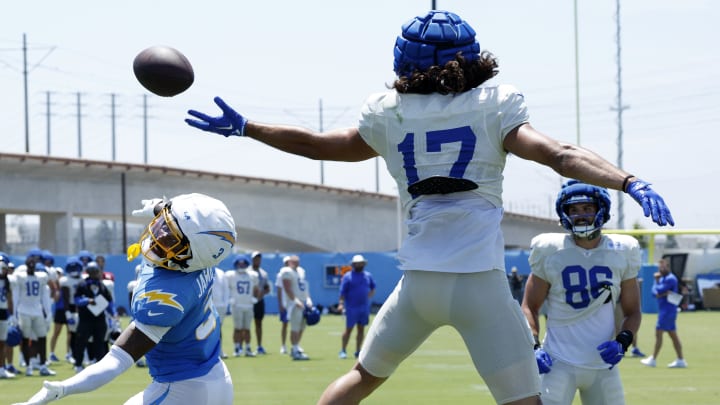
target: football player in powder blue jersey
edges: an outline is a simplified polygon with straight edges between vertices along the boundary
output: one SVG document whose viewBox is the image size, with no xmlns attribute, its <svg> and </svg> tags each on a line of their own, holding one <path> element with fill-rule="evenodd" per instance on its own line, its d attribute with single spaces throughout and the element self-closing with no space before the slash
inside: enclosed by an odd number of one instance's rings
<svg viewBox="0 0 720 405">
<path fill-rule="evenodd" d="M 154 216 L 139 241 L 128 249 L 129 261 L 142 254 L 143 263 L 131 305 L 133 320 L 117 340 L 105 357 L 72 377 L 62 381 L 44 382 L 43 388 L 24 404 L 44 404 L 72 394 L 92 391 L 108 383 L 128 369 L 145 355 L 152 381 L 145 389 L 129 399 L 125 404 L 207 404 L 230 405 L 233 401 L 233 389 L 231 377 L 220 357 L 220 343 L 219 316 L 212 302 L 211 291 L 215 266 L 230 254 L 236 238 L 234 221 L 226 206 L 220 201 L 202 194 L 186 194 L 167 200 L 161 199 L 143 200 L 143 208 L 132 212 L 137 216 L 150 215 Z"/>
</svg>

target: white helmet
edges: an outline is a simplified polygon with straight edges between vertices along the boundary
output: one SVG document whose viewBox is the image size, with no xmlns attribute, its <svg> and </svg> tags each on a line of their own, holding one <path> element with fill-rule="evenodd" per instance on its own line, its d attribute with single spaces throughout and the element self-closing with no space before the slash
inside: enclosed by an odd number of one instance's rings
<svg viewBox="0 0 720 405">
<path fill-rule="evenodd" d="M 215 266 L 230 254 L 236 239 L 235 223 L 227 207 L 220 200 L 201 194 L 194 193 L 176 196 L 167 202 L 149 225 L 140 240 L 142 254 L 151 262 L 166 269 L 188 272 L 196 271 Z"/>
</svg>

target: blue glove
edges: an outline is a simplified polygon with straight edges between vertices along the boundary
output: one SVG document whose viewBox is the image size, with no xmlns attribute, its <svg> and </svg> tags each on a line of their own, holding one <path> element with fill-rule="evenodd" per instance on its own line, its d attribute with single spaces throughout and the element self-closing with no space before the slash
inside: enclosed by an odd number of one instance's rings
<svg viewBox="0 0 720 405">
<path fill-rule="evenodd" d="M 605 363 L 610 364 L 610 370 L 615 365 L 621 361 L 624 356 L 625 351 L 621 343 L 615 340 L 607 341 L 599 345 L 596 349 L 600 351 L 600 355 Z"/>
<path fill-rule="evenodd" d="M 627 193 L 637 202 L 643 207 L 644 216 L 652 218 L 653 222 L 661 226 L 668 224 L 673 225 L 675 224 L 669 209 L 660 195 L 651 188 L 650 183 L 637 179 L 628 185 Z"/>
<path fill-rule="evenodd" d="M 220 116 L 212 117 L 200 112 L 193 110 L 189 110 L 188 114 L 200 120 L 189 119 L 185 119 L 186 123 L 191 126 L 200 129 L 204 131 L 216 133 L 226 137 L 231 136 L 244 136 L 245 128 L 248 120 L 228 106 L 220 97 L 215 97 L 214 100 L 224 114 Z"/>
<path fill-rule="evenodd" d="M 553 363 L 551 357 L 541 348 L 537 348 L 539 349 L 535 349 L 535 355 L 540 375 L 541 374 L 548 373 L 551 371 L 551 367 Z"/>
</svg>

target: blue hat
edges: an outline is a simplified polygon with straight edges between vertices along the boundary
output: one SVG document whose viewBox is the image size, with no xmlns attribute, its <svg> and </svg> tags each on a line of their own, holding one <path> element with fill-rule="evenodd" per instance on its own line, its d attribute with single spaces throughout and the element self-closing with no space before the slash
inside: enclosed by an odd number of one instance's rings
<svg viewBox="0 0 720 405">
<path fill-rule="evenodd" d="M 402 26 L 402 34 L 397 37 L 394 49 L 394 71 L 399 76 L 409 76 L 416 70 L 426 70 L 430 67 L 436 65 L 442 66 L 449 61 L 454 59 L 457 52 L 461 52 L 463 57 L 467 60 L 478 60 L 480 56 L 480 44 L 476 41 L 474 29 L 457 15 L 449 11 L 432 10 L 424 16 L 416 17 Z"/>
</svg>

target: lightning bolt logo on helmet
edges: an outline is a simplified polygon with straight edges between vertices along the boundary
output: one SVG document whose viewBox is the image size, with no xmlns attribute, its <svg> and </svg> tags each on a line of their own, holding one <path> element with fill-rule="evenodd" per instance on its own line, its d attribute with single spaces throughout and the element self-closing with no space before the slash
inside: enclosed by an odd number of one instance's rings
<svg viewBox="0 0 720 405">
<path fill-rule="evenodd" d="M 220 200 L 198 193 L 191 193 L 177 196 L 159 206 L 159 211 L 141 236 L 139 242 L 128 249 L 128 260 L 133 260 L 140 252 L 149 262 L 166 269 L 187 272 L 197 271 L 216 266 L 221 261 L 229 255 L 236 240 L 236 234 L 234 221 L 226 206 Z"/>
</svg>

